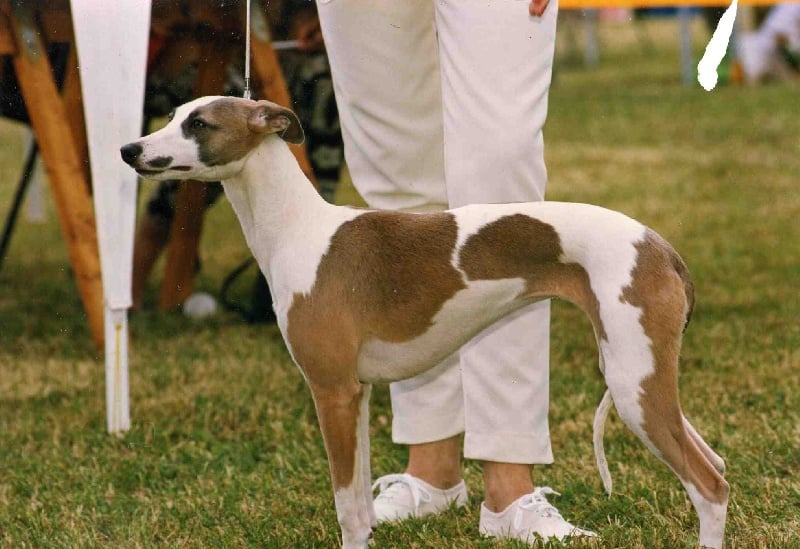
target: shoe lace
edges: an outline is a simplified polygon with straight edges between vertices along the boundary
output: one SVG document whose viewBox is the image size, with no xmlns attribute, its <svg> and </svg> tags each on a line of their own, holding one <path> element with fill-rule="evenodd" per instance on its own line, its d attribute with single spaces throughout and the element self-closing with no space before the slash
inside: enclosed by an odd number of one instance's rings
<svg viewBox="0 0 800 549">
<path fill-rule="evenodd" d="M 379 495 L 388 499 L 392 499 L 397 496 L 401 495 L 403 487 L 407 488 L 412 497 L 412 501 L 415 515 L 418 512 L 420 504 L 431 500 L 431 494 L 420 485 L 412 475 L 404 473 L 398 474 L 389 474 L 378 478 L 372 486 L 373 493 L 377 489 L 379 489 Z"/>
<path fill-rule="evenodd" d="M 538 514 L 539 516 L 548 518 L 552 517 L 563 518 L 558 510 L 548 502 L 546 495 L 560 495 L 560 493 L 547 486 L 542 487 L 536 487 L 533 492 L 523 497 L 518 508 L 514 521 L 515 528 L 519 528 L 523 519 L 523 510 L 532 511 Z"/>
</svg>

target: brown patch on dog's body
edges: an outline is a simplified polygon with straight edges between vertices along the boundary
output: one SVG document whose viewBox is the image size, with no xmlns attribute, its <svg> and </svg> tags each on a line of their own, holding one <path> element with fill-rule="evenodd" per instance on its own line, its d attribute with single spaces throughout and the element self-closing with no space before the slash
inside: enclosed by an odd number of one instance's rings
<svg viewBox="0 0 800 549">
<path fill-rule="evenodd" d="M 557 232 L 552 226 L 523 214 L 505 216 L 482 227 L 466 241 L 457 254 L 458 270 L 452 264 L 458 233 L 458 225 L 452 213 L 414 214 L 381 211 L 365 213 L 338 228 L 317 269 L 317 278 L 310 294 L 295 294 L 287 316 L 287 337 L 296 359 L 311 383 L 326 385 L 340 380 L 344 371 L 353 381 L 360 348 L 368 339 L 390 343 L 405 343 L 421 336 L 433 325 L 434 317 L 456 293 L 467 288 L 464 277 L 469 281 L 520 279 L 526 282 L 525 290 L 516 297 L 518 306 L 549 297 L 560 297 L 575 303 L 588 313 L 600 338 L 606 338 L 596 297 L 592 291 L 587 272 L 579 264 L 559 262 L 563 252 Z"/>
<path fill-rule="evenodd" d="M 391 342 L 409 341 L 422 334 L 431 326 L 432 320 L 447 300 L 460 290 L 466 287 L 461 274 L 450 264 L 458 229 L 453 215 L 448 213 L 414 215 L 392 212 L 367 212 L 341 226 L 333 236 L 328 250 L 320 261 L 314 286 L 309 294 L 295 294 L 288 316 L 287 336 L 298 363 L 311 382 L 328 383 L 340 377 L 343 370 L 354 377 L 357 353 L 362 343 L 370 338 Z M 333 327 L 337 333 L 328 332 Z"/>
<path fill-rule="evenodd" d="M 693 304 L 693 288 L 685 265 L 676 252 L 655 232 L 648 230 L 644 239 L 636 245 L 638 254 L 630 285 L 624 289 L 620 300 L 641 309 L 640 323 L 650 342 L 654 371 L 641 382 L 641 395 L 639 399 L 643 420 L 642 427 L 653 445 L 660 451 L 664 460 L 680 478 L 693 484 L 706 499 L 714 503 L 727 501 L 728 485 L 708 458 L 701 444 L 685 428 L 684 417 L 679 404 L 678 387 L 678 367 L 682 332 L 686 326 Z"/>
<path fill-rule="evenodd" d="M 459 266 L 470 280 L 492 280 L 520 278 L 527 282 L 525 298 L 541 299 L 556 296 L 575 303 L 588 314 L 594 325 L 599 338 L 607 339 L 599 313 L 599 303 L 591 288 L 588 274 L 582 266 L 575 263 L 561 263 L 563 251 L 558 233 L 552 226 L 526 215 L 516 214 L 503 217 L 483 227 L 466 241 L 459 254 Z"/>
</svg>

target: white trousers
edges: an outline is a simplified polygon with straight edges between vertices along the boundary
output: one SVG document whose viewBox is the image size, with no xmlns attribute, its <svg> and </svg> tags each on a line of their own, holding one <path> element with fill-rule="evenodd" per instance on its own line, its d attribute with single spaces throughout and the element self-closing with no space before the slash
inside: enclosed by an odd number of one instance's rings
<svg viewBox="0 0 800 549">
<path fill-rule="evenodd" d="M 542 18 L 529 17 L 526 0 L 318 0 L 319 13 L 331 67 L 345 146 L 345 157 L 355 186 L 371 207 L 420 211 L 438 210 L 474 203 L 496 203 L 543 200 L 547 177 L 544 164 L 542 130 L 546 116 L 558 9 L 553 0 Z M 464 454 L 467 458 L 513 463 L 552 463 L 548 426 L 549 372 L 549 302 L 532 305 L 493 325 L 436 368 L 414 378 L 392 384 L 393 438 L 396 443 L 415 444 L 439 440 L 465 432 Z"/>
</svg>

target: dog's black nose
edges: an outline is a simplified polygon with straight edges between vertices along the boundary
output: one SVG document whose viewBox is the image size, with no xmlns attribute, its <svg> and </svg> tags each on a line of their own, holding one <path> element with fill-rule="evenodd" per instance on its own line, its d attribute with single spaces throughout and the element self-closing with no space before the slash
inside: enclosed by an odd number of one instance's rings
<svg viewBox="0 0 800 549">
<path fill-rule="evenodd" d="M 140 144 L 134 143 L 130 143 L 120 148 L 120 151 L 123 161 L 132 166 L 137 159 L 143 150 Z"/>
</svg>

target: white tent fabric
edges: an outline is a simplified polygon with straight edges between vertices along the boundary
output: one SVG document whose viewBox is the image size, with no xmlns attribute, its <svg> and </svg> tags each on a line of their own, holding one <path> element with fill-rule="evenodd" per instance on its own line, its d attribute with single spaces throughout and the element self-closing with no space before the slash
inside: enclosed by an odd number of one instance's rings
<svg viewBox="0 0 800 549">
<path fill-rule="evenodd" d="M 119 147 L 139 137 L 141 131 L 151 0 L 71 0 L 71 7 L 80 71 L 93 185 L 93 191 L 104 293 L 107 424 L 109 433 L 119 433 L 130 428 L 128 389 L 128 334 L 127 311 L 131 304 L 131 278 L 137 186 L 136 174 L 120 160 Z"/>
</svg>

